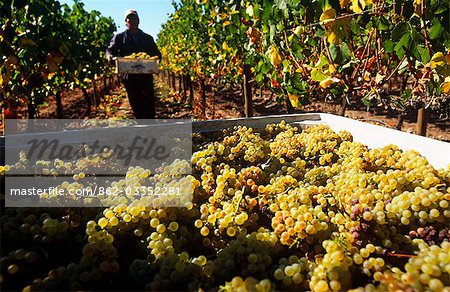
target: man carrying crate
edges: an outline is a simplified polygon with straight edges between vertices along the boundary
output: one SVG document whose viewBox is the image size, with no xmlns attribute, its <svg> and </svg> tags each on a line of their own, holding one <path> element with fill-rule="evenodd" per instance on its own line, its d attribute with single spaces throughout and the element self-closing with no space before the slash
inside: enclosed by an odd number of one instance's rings
<svg viewBox="0 0 450 292">
<path fill-rule="evenodd" d="M 161 60 L 161 55 L 152 37 L 138 28 L 139 22 L 139 17 L 136 10 L 128 9 L 125 13 L 125 20 L 127 28 L 124 32 L 116 34 L 112 39 L 106 53 L 108 60 L 112 60 L 113 57 L 123 57 L 128 56 L 134 53 L 144 52 L 151 56 L 158 56 Z M 155 119 L 155 100 L 153 84 L 153 78 L 152 74 L 124 74 L 120 77 L 125 86 L 129 100 L 131 106 L 136 119 Z"/>
</svg>

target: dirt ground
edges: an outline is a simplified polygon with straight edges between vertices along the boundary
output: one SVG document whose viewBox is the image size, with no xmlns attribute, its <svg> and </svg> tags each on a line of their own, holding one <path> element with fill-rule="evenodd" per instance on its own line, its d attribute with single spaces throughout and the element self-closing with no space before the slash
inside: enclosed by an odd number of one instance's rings
<svg viewBox="0 0 450 292">
<path fill-rule="evenodd" d="M 72 119 L 85 118 L 103 119 L 108 118 L 132 118 L 133 116 L 123 85 L 104 95 L 100 102 L 92 107 L 91 113 L 87 116 L 87 103 L 81 90 L 77 89 L 73 91 L 63 93 L 62 98 L 64 118 Z M 155 82 L 155 89 L 157 97 L 156 108 L 158 118 L 190 118 L 199 119 L 198 110 L 194 110 L 198 101 L 198 94 L 195 88 L 194 107 L 188 105 L 181 101 L 181 95 L 171 90 L 161 77 L 156 77 Z M 239 90 L 229 89 L 214 95 L 207 90 L 206 119 L 223 119 L 240 117 L 244 116 L 243 100 Z M 262 96 L 257 89 L 253 97 L 254 116 L 258 116 L 282 114 L 287 114 L 286 105 L 277 102 L 275 96 L 268 91 L 263 91 Z M 397 116 L 386 114 L 375 114 L 368 111 L 350 106 L 345 115 L 346 117 L 395 129 L 397 122 Z M 430 117 L 427 129 L 427 137 L 439 140 L 450 142 L 450 119 L 440 120 L 435 117 Z M 304 113 L 319 112 L 335 114 L 340 114 L 340 105 L 322 102 L 318 102 L 302 107 L 298 112 Z M 46 106 L 39 108 L 38 113 L 38 118 L 56 118 L 56 104 L 53 97 L 49 97 L 46 101 Z M 401 130 L 410 133 L 416 133 L 416 116 L 411 115 L 405 118 Z M 26 117 L 26 109 L 19 109 L 19 117 Z"/>
</svg>

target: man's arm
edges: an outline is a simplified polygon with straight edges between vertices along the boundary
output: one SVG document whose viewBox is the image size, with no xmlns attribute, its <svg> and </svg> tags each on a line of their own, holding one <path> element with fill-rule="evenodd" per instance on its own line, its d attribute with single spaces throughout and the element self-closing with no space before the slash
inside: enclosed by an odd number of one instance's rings
<svg viewBox="0 0 450 292">
<path fill-rule="evenodd" d="M 161 56 L 161 54 L 158 48 L 157 47 L 156 43 L 154 41 L 153 37 L 150 36 L 150 56 L 158 56 L 161 61 L 162 54 Z"/>
<path fill-rule="evenodd" d="M 118 36 L 118 34 L 114 35 L 110 42 L 110 43 L 106 51 L 106 56 L 107 60 L 111 61 L 113 57 L 118 56 L 119 52 L 117 51 L 119 50 L 117 42 Z"/>
</svg>

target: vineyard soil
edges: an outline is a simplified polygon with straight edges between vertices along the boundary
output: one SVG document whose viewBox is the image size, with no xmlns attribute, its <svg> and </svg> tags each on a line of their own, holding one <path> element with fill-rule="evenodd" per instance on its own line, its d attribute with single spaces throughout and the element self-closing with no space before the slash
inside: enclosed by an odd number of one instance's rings
<svg viewBox="0 0 450 292">
<path fill-rule="evenodd" d="M 228 89 L 213 95 L 211 91 L 207 91 L 206 114 L 207 119 L 224 119 L 241 117 L 244 115 L 243 108 L 243 101 L 239 90 Z M 188 118 L 196 114 L 192 108 L 181 101 L 181 95 L 169 88 L 161 77 L 155 79 L 155 87 L 157 98 L 157 117 L 162 118 Z M 123 87 L 118 87 L 102 99 L 99 106 L 93 108 L 89 118 L 108 118 L 113 117 L 132 118 L 132 112 Z M 346 117 L 386 127 L 395 129 L 398 119 L 394 114 L 371 112 L 351 105 L 345 114 Z M 264 90 L 261 98 L 259 88 L 254 94 L 254 116 L 274 115 L 287 113 L 287 105 L 278 103 L 275 96 L 268 90 Z M 64 118 L 85 118 L 87 103 L 80 89 L 62 93 Z M 450 119 L 440 119 L 431 116 L 427 130 L 427 137 L 439 140 L 450 142 Z M 316 102 L 302 107 L 299 113 L 318 112 L 339 114 L 341 108 L 339 104 L 328 102 Z M 40 118 L 56 118 L 56 103 L 54 97 L 49 97 L 45 106 L 39 109 Z M 416 122 L 417 116 L 409 115 L 403 121 L 402 131 L 415 134 L 416 129 Z M 22 107 L 19 111 L 19 117 L 26 116 L 26 109 Z M 194 100 L 198 102 L 198 93 L 196 89 Z M 110 97 L 116 97 L 113 101 Z M 87 92 L 92 93 L 92 89 Z"/>
</svg>

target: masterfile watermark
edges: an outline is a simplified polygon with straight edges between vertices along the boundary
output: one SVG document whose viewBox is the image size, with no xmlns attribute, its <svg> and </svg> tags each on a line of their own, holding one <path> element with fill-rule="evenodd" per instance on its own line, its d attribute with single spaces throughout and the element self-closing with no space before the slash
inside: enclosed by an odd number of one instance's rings
<svg viewBox="0 0 450 292">
<path fill-rule="evenodd" d="M 95 140 L 92 144 L 81 144 L 79 148 L 72 145 L 66 145 L 60 146 L 60 141 L 56 139 L 51 140 L 45 139 L 33 139 L 28 142 L 30 146 L 29 150 L 26 154 L 26 159 L 39 160 L 46 158 L 53 160 L 56 159 L 66 160 L 81 159 L 93 154 L 100 154 L 111 150 L 116 159 L 124 161 L 123 166 L 129 166 L 133 156 L 138 160 L 151 160 L 149 159 L 164 160 L 170 156 L 169 149 L 164 145 L 157 145 L 157 138 L 147 138 L 139 136 L 135 136 L 132 140 L 130 147 L 124 147 L 120 144 L 112 145 L 103 145 L 99 140 Z"/>
<path fill-rule="evenodd" d="M 87 177 L 75 182 L 69 179 L 62 177 L 43 177 L 38 180 L 35 180 L 33 185 L 23 183 L 23 178 L 19 177 L 8 177 L 5 190 L 6 207 L 107 207 L 114 206 L 118 204 L 128 204 L 132 202 L 145 206 L 152 207 L 182 207 L 187 206 L 192 202 L 193 192 L 195 184 L 195 179 L 192 175 L 187 175 L 179 177 L 165 177 L 161 179 L 156 175 L 149 180 L 141 179 L 139 185 L 131 185 L 124 183 L 125 179 L 119 180 L 112 180 L 109 178 Z"/>
<path fill-rule="evenodd" d="M 193 190 L 191 173 L 192 141 L 192 124 L 190 120 L 140 120 L 136 122 L 99 121 L 71 120 L 40 120 L 23 122 L 23 120 L 8 120 L 6 124 L 5 149 L 5 160 L 8 170 L 5 174 L 5 202 L 7 207 L 32 206 L 62 207 L 69 206 L 104 206 L 121 201 L 143 200 L 150 205 L 179 206 L 188 203 Z"/>
<path fill-rule="evenodd" d="M 128 186 L 122 189 L 115 187 L 104 187 L 95 185 L 97 186 L 91 187 L 92 186 L 78 188 L 66 189 L 58 187 L 38 188 L 34 187 L 30 188 L 10 188 L 8 194 L 11 196 L 34 196 L 38 197 L 57 196 L 61 197 L 64 196 L 72 196 L 92 198 L 97 198 L 101 196 L 108 196 L 110 197 L 123 195 L 138 198 L 146 196 L 172 196 L 176 195 L 181 196 L 182 190 L 180 186 L 174 187 L 165 187 L 143 186 L 136 186 L 132 187 Z"/>
<path fill-rule="evenodd" d="M 37 120 L 32 123 L 25 124 L 20 120 L 10 120 L 6 123 L 5 154 L 6 164 L 11 165 L 15 164 L 19 158 L 26 159 L 28 164 L 21 168 L 14 168 L 9 174 L 36 174 L 36 169 L 31 169 L 31 165 L 43 161 L 61 161 L 65 164 L 82 165 L 89 167 L 83 171 L 87 174 L 106 175 L 125 174 L 130 166 L 140 166 L 151 170 L 155 169 L 164 163 L 170 163 L 176 159 L 190 160 L 192 153 L 192 124 L 190 120 L 161 121 L 157 120 L 139 120 L 139 124 L 133 125 L 119 125 L 113 123 L 114 127 L 108 127 L 109 123 L 99 123 L 99 128 L 91 123 L 87 129 L 81 127 L 87 123 L 83 120 L 61 120 L 61 125 L 57 124 L 52 119 L 50 129 L 46 120 Z M 66 174 L 75 168 L 66 169 L 60 167 L 53 170 L 60 174 Z M 73 129 L 65 129 L 65 125 L 70 125 Z M 79 127 L 74 126 L 78 121 Z"/>
</svg>

